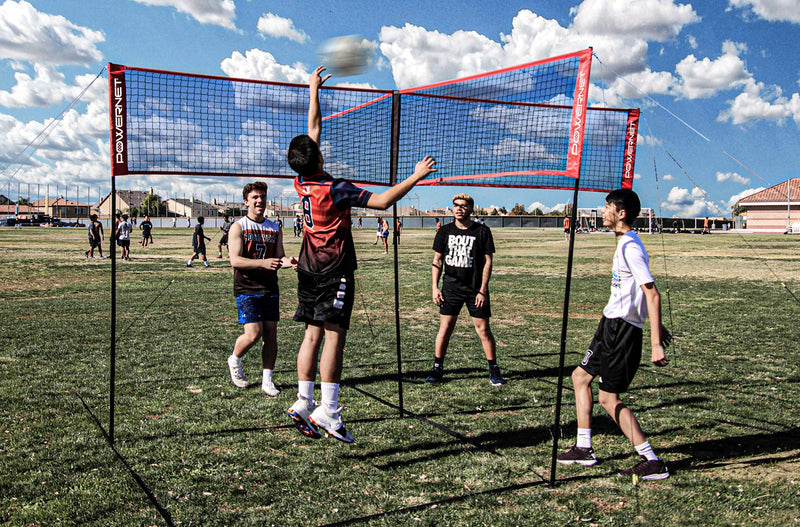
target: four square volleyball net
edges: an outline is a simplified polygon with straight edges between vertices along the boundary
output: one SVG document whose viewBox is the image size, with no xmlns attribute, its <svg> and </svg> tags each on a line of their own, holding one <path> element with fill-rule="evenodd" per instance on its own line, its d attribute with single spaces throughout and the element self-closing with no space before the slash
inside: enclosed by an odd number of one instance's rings
<svg viewBox="0 0 800 527">
<path fill-rule="evenodd" d="M 436 157 L 438 172 L 419 184 L 569 189 L 604 191 L 632 185 L 639 110 L 592 108 L 587 105 L 592 49 L 433 85 L 393 91 L 323 85 L 319 93 L 323 122 L 321 148 L 329 174 L 362 184 L 391 185 L 410 176 L 417 161 L 426 155 Z M 112 176 L 139 174 L 294 178 L 285 158 L 290 139 L 307 131 L 308 87 L 304 85 L 181 73 L 109 64 Z"/>
</svg>

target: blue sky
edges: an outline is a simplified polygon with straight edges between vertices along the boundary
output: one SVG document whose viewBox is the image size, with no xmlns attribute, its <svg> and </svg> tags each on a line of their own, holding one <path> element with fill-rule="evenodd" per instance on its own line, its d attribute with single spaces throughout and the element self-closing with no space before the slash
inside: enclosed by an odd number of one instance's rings
<svg viewBox="0 0 800 527">
<path fill-rule="evenodd" d="M 95 78 L 108 62 L 175 71 L 305 83 L 316 64 L 318 46 L 330 37 L 358 33 L 375 55 L 371 67 L 362 75 L 328 81 L 389 89 L 422 85 L 593 47 L 599 61 L 593 62 L 592 104 L 643 109 L 634 186 L 646 207 L 659 208 L 664 216 L 727 215 L 738 197 L 800 175 L 800 0 L 721 0 L 679 3 L 667 0 L 587 0 L 575 3 L 539 1 L 421 1 L 383 2 L 348 0 L 307 1 L 203 0 L 1 0 L 0 13 L 0 193 L 16 198 L 18 184 L 35 198 L 48 184 L 74 200 L 96 195 L 110 189 L 107 80 L 104 72 L 33 152 L 26 148 Z M 127 177 L 117 183 L 118 188 L 154 188 L 162 194 L 229 197 L 237 195 L 243 180 L 160 177 Z M 516 202 L 549 210 L 572 200 L 569 191 L 467 188 L 479 206 L 513 206 Z M 446 205 L 457 188 L 416 188 L 403 203 L 429 208 Z M 272 180 L 270 195 L 292 195 L 290 180 Z M 579 206 L 602 206 L 603 194 L 580 193 Z"/>
</svg>

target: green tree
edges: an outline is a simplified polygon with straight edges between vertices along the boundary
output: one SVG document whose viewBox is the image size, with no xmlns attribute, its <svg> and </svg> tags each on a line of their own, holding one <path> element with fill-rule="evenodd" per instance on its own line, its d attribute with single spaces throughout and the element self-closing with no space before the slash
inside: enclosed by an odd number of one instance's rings
<svg viewBox="0 0 800 527">
<path fill-rule="evenodd" d="M 512 209 L 511 211 L 511 215 L 528 215 L 528 213 L 524 206 L 518 203 L 515 203 L 515 205 Z"/>
<path fill-rule="evenodd" d="M 543 213 L 542 209 L 538 207 L 536 207 L 530 214 L 540 216 L 544 214 Z"/>
<path fill-rule="evenodd" d="M 144 215 L 155 216 L 166 216 L 167 210 L 166 202 L 161 200 L 160 196 L 156 194 L 150 194 L 143 199 L 142 204 L 139 208 L 139 215 L 144 216 Z"/>
</svg>

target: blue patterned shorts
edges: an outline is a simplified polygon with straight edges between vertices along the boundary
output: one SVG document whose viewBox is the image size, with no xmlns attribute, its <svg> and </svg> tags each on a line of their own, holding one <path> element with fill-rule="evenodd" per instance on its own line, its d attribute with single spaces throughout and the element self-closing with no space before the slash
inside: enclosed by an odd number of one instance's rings
<svg viewBox="0 0 800 527">
<path fill-rule="evenodd" d="M 239 324 L 244 324 L 265 321 L 278 321 L 280 317 L 279 304 L 279 295 L 261 295 L 243 294 L 235 296 L 238 309 L 238 320 Z"/>
</svg>

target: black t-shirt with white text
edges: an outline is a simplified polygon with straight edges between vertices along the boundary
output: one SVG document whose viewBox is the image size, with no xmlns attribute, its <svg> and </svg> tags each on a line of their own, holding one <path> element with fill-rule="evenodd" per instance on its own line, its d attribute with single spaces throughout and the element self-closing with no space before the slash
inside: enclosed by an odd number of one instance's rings
<svg viewBox="0 0 800 527">
<path fill-rule="evenodd" d="M 469 291 L 477 292 L 480 288 L 485 260 L 485 255 L 495 253 L 495 248 L 490 228 L 473 221 L 467 229 L 459 229 L 455 222 L 442 226 L 437 232 L 433 245 L 433 250 L 443 255 L 443 266 L 444 273 L 443 282 L 462 288 Z"/>
</svg>

